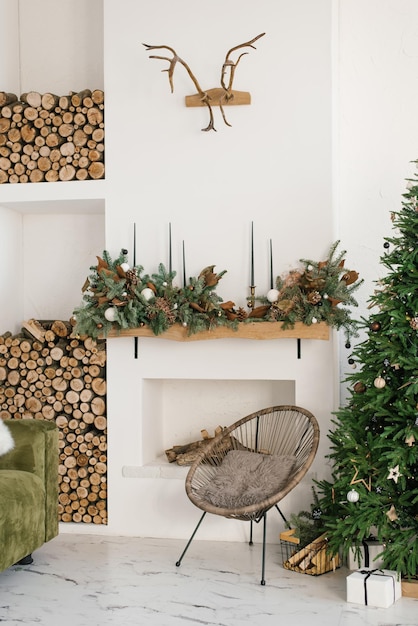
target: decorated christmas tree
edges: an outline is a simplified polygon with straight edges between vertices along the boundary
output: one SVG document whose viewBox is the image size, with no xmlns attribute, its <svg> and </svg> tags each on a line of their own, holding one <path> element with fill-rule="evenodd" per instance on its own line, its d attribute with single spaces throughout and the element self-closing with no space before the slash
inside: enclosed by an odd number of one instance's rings
<svg viewBox="0 0 418 626">
<path fill-rule="evenodd" d="M 348 376 L 349 389 L 347 402 L 336 414 L 329 437 L 331 444 L 332 480 L 319 482 L 320 503 L 331 551 L 341 550 L 346 557 L 351 547 L 374 535 L 382 544 L 384 567 L 410 577 L 417 577 L 418 571 L 418 177 L 414 176 L 408 183 L 399 212 L 392 214 L 394 230 L 392 236 L 384 239 L 384 252 L 380 261 L 386 270 L 370 300 L 370 318 L 361 320 L 365 339 L 353 349 L 349 362 L 353 365 L 353 373 Z"/>
</svg>

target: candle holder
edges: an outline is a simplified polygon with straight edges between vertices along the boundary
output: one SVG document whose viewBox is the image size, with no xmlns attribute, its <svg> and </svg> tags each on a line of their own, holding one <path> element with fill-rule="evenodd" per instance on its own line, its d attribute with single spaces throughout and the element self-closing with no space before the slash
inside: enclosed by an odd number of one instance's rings
<svg viewBox="0 0 418 626">
<path fill-rule="evenodd" d="M 255 306 L 255 291 L 256 287 L 257 286 L 253 285 L 251 286 L 250 287 L 250 296 L 248 299 L 248 307 L 252 310 L 254 310 Z"/>
</svg>

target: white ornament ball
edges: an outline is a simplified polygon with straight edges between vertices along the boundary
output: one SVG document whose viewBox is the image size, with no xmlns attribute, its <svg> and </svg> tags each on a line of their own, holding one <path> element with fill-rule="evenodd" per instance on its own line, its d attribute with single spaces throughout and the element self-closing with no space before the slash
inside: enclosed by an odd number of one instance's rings
<svg viewBox="0 0 418 626">
<path fill-rule="evenodd" d="M 312 324 L 316 324 L 318 321 L 316 317 L 313 317 L 312 320 Z"/>
<path fill-rule="evenodd" d="M 183 327 L 187 327 L 187 322 L 183 322 L 182 325 Z"/>
<path fill-rule="evenodd" d="M 380 377 L 375 378 L 374 382 L 374 386 L 379 389 L 385 388 L 386 382 L 383 377 L 378 376 Z"/>
<path fill-rule="evenodd" d="M 141 291 L 141 295 L 145 298 L 146 301 L 148 301 L 155 296 L 154 292 L 151 288 L 147 287 Z"/>
<path fill-rule="evenodd" d="M 125 262 L 120 265 L 120 266 L 123 271 L 126 272 L 130 269 L 130 267 L 128 263 Z"/>
<path fill-rule="evenodd" d="M 115 321 L 116 314 L 115 313 L 115 308 L 113 307 L 109 307 L 109 308 L 105 310 L 104 315 L 107 320 L 111 322 Z"/>
<path fill-rule="evenodd" d="M 269 302 L 272 303 L 277 302 L 279 294 L 279 291 L 276 289 L 271 289 L 267 292 L 266 296 Z"/>
<path fill-rule="evenodd" d="M 358 492 L 354 489 L 351 489 L 347 494 L 347 499 L 349 502 L 354 503 L 358 502 L 359 498 L 360 497 Z"/>
</svg>

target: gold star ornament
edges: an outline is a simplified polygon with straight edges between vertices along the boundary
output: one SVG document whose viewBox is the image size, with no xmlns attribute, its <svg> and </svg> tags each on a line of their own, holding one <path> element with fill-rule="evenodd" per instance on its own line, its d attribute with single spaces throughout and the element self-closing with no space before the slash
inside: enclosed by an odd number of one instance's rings
<svg viewBox="0 0 418 626">
<path fill-rule="evenodd" d="M 359 468 L 355 465 L 354 464 L 355 473 L 350 483 L 350 485 L 358 484 L 359 483 L 363 483 L 366 488 L 370 493 L 371 489 L 371 476 L 368 477 L 367 483 L 365 479 L 357 478 L 359 473 Z M 350 460 L 354 463 L 354 459 Z"/>
</svg>

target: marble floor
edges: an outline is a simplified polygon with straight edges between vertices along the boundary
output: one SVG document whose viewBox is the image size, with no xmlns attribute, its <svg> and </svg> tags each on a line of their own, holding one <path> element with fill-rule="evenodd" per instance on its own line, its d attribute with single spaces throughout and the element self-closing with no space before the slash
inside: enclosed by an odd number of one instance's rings
<svg viewBox="0 0 418 626">
<path fill-rule="evenodd" d="M 266 586 L 260 586 L 260 545 L 199 541 L 193 543 L 179 568 L 174 565 L 184 546 L 184 541 L 73 534 L 62 534 L 35 552 L 33 565 L 14 566 L 0 574 L 0 624 L 10 626 L 32 625 L 53 626 L 178 626 L 194 625 L 227 626 L 418 626 L 418 600 L 402 598 L 386 610 L 349 604 L 345 600 L 345 578 L 348 572 L 345 568 L 317 577 L 286 571 L 280 564 L 279 546 L 269 544 L 266 567 Z"/>
</svg>

